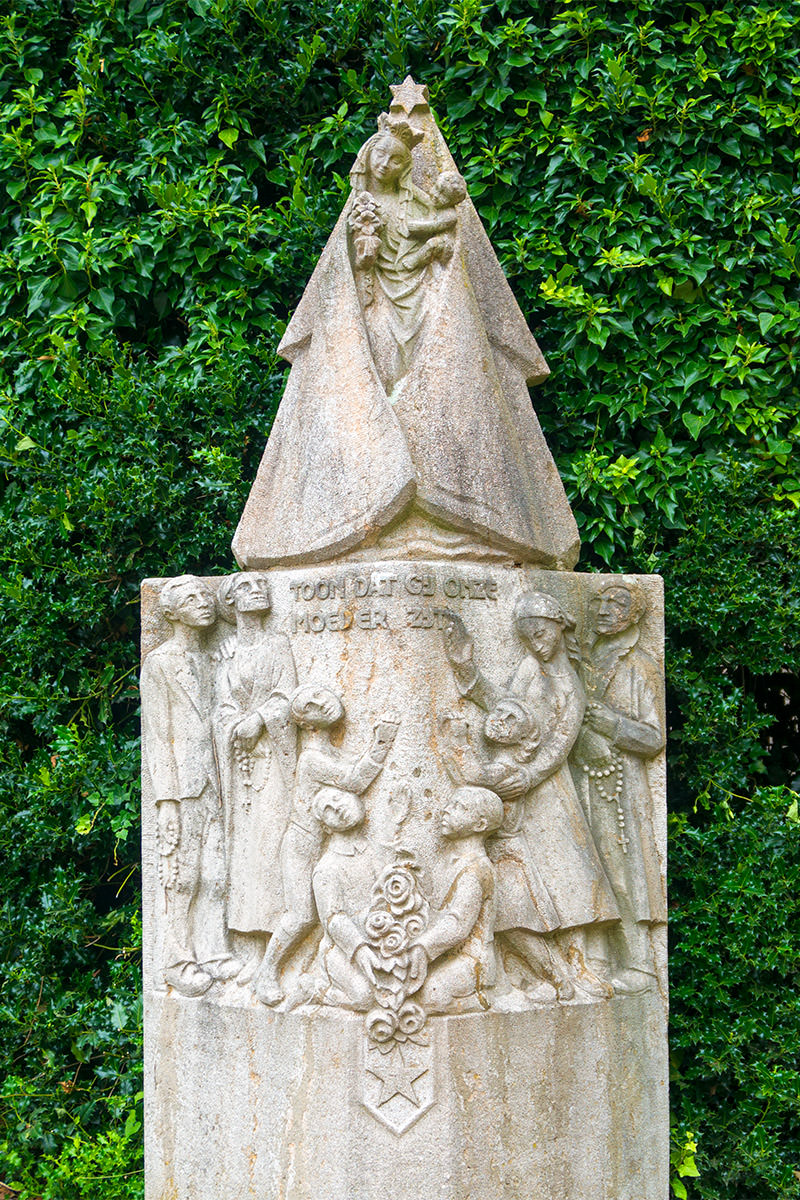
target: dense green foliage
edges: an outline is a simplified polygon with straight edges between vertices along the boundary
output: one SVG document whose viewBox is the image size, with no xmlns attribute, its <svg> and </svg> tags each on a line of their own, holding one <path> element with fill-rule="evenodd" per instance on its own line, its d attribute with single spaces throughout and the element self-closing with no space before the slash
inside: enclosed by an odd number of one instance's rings
<svg viewBox="0 0 800 1200">
<path fill-rule="evenodd" d="M 659 571 L 666 577 L 671 748 L 675 1194 L 714 1200 L 785 1200 L 800 1196 L 799 952 L 800 828 L 797 811 L 800 612 L 797 341 L 799 3 L 574 2 L 318 0 L 295 6 L 262 0 L 17 0 L 0 15 L 0 429 L 3 616 L 0 673 L 0 937 L 5 967 L 0 999 L 0 1178 L 52 1200 L 141 1196 L 137 868 L 137 584 L 141 576 L 230 569 L 230 539 L 282 390 L 284 371 L 273 350 L 345 197 L 348 166 L 405 71 L 428 84 L 435 112 L 554 376 L 534 397 L 581 526 L 585 567 Z"/>
</svg>

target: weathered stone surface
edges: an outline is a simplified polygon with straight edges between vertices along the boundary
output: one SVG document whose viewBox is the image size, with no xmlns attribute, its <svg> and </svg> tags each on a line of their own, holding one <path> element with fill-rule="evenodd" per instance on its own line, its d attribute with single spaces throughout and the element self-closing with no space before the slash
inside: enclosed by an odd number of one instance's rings
<svg viewBox="0 0 800 1200">
<path fill-rule="evenodd" d="M 365 1053 L 359 1016 L 327 1010 L 315 1017 L 251 1007 L 221 1008 L 209 1001 L 151 996 L 145 1014 L 153 1036 L 183 1051 L 182 1061 L 162 1059 L 150 1082 L 151 1104 L 160 1117 L 148 1125 L 148 1196 L 235 1200 L 392 1200 L 409 1197 L 451 1200 L 667 1200 L 667 1065 L 661 1003 L 652 993 L 590 1005 L 555 1005 L 517 1014 L 490 1013 L 430 1019 L 432 1052 L 425 1074 L 394 1077 L 386 1089 L 403 1086 L 420 1100 L 419 1117 L 400 1135 L 376 1118 L 368 1105 L 381 1097 L 379 1080 L 365 1101 L 355 1069 Z M 412 1105 L 398 1093 L 385 1105 L 405 1119 Z"/>
<path fill-rule="evenodd" d="M 391 561 L 273 571 L 184 585 L 189 600 L 207 588 L 221 617 L 199 626 L 188 668 L 175 643 L 175 581 L 165 584 L 172 626 L 160 609 L 161 580 L 143 585 L 145 761 L 159 767 L 162 746 L 203 720 L 220 764 L 216 780 L 191 778 L 189 789 L 206 791 L 206 825 L 182 829 L 174 848 L 163 836 L 164 787 L 144 771 L 145 951 L 147 1022 L 148 1200 L 170 1196 L 379 1198 L 416 1192 L 444 1198 L 537 1196 L 545 1200 L 662 1200 L 666 1186 L 666 1105 L 663 721 L 660 581 L 655 577 L 588 576 L 452 562 Z M 243 819 L 266 847 L 282 842 L 282 853 L 265 852 L 249 879 L 260 879 L 262 921 L 241 919 L 236 880 L 257 855 L 235 848 Z M 188 905 L 189 936 L 175 934 L 170 862 L 203 863 Z M 164 709 L 149 682 L 171 662 L 171 723 L 154 735 L 152 715 Z M 278 931 L 287 954 L 275 971 L 261 963 L 267 930 Z M 232 691 L 251 751 L 229 748 Z M 223 945 L 207 944 L 221 895 L 229 913 Z M 268 916 L 283 888 L 283 904 L 299 918 L 281 925 Z M 395 885 L 395 914 L 375 884 L 388 870 Z M 284 806 L 287 787 L 294 790 L 291 819 Z M 219 855 L 218 829 L 225 830 L 227 854 Z M 413 944 L 424 947 L 422 967 L 414 962 Z"/>
<path fill-rule="evenodd" d="M 351 171 L 352 192 L 278 349 L 293 365 L 287 387 L 233 544 L 238 563 L 248 568 L 326 560 L 373 541 L 394 524 L 420 513 L 439 530 L 499 549 L 517 559 L 550 567 L 574 566 L 580 549 L 577 530 L 559 477 L 531 405 L 526 383 L 539 383 L 550 373 L 519 309 L 427 104 L 426 90 L 406 81 L 381 119 L 379 131 L 364 144 Z"/>
<path fill-rule="evenodd" d="M 664 705 L 661 583 L 657 577 L 576 575 L 576 528 L 525 389 L 547 373 L 430 115 L 425 91 L 406 79 L 353 166 L 353 192 L 281 345 L 294 369 L 235 542 L 237 557 L 249 569 L 222 579 L 149 580 L 143 585 L 143 803 L 147 1200 L 385 1200 L 414 1196 L 448 1200 L 664 1200 L 667 1188 Z"/>
</svg>

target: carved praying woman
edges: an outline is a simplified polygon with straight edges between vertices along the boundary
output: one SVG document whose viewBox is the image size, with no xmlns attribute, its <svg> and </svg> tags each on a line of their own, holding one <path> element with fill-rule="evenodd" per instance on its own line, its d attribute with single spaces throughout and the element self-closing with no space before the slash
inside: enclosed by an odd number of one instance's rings
<svg viewBox="0 0 800 1200">
<path fill-rule="evenodd" d="M 236 636 L 222 645 L 215 686 L 214 743 L 219 765 L 225 815 L 228 868 L 228 928 L 242 934 L 261 934 L 272 930 L 284 907 L 278 856 L 290 811 L 297 752 L 297 728 L 289 721 L 290 699 L 297 686 L 295 665 L 289 639 L 270 628 L 271 596 L 268 578 L 257 572 L 228 576 L 217 593 L 219 609 L 226 621 L 236 623 Z"/>
<path fill-rule="evenodd" d="M 444 633 L 445 650 L 461 694 L 483 709 L 491 709 L 503 697 L 520 699 L 539 725 L 540 743 L 527 763 L 520 764 L 493 785 L 505 801 L 522 801 L 523 813 L 511 852 L 523 863 L 527 856 L 543 881 L 559 919 L 554 943 L 572 963 L 577 984 L 592 995 L 610 995 L 612 989 L 586 966 L 586 930 L 619 920 L 619 908 L 595 847 L 590 827 L 577 795 L 567 759 L 577 739 L 585 711 L 585 695 L 574 665 L 580 655 L 572 632 L 575 623 L 550 594 L 529 591 L 518 598 L 514 610 L 515 628 L 524 653 L 504 689 L 485 678 L 474 662 L 474 642 L 459 618 L 452 614 Z M 508 931 L 509 918 L 506 913 L 506 936 L 529 962 L 541 957 L 538 946 L 525 926 Z"/>
</svg>

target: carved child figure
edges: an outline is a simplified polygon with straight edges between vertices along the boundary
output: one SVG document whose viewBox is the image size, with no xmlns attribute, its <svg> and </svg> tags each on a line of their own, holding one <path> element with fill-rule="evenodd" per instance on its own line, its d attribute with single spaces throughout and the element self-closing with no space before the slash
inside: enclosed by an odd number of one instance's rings
<svg viewBox="0 0 800 1200">
<path fill-rule="evenodd" d="M 254 981 L 256 995 L 264 1004 L 277 1005 L 284 996 L 279 980 L 280 966 L 317 922 L 317 914 L 311 877 L 323 847 L 325 830 L 314 810 L 314 799 L 323 787 L 334 787 L 361 796 L 374 781 L 382 769 L 397 732 L 400 717 L 387 713 L 376 722 L 369 748 L 357 759 L 337 751 L 330 745 L 329 732 L 344 719 L 345 711 L 341 697 L 326 687 L 311 685 L 299 688 L 291 703 L 291 718 L 305 734 L 305 745 L 298 759 L 292 813 L 280 847 L 285 909 L 277 923 Z"/>
<path fill-rule="evenodd" d="M 484 846 L 486 838 L 500 827 L 503 819 L 503 803 L 495 793 L 483 787 L 464 786 L 456 789 L 441 815 L 441 834 L 453 847 L 444 898 L 438 911 L 414 944 L 423 948 L 430 965 L 426 979 L 417 998 L 427 1013 L 477 1011 L 490 1005 L 483 990 L 493 984 L 495 968 L 493 945 L 495 910 L 495 873 Z"/>
<path fill-rule="evenodd" d="M 219 786 L 211 730 L 212 682 L 210 661 L 201 637 L 215 622 L 214 597 L 201 579 L 188 575 L 167 581 L 160 594 L 160 609 L 172 628 L 172 636 L 148 654 L 142 666 L 141 687 L 143 706 L 144 753 L 156 800 L 158 828 L 159 874 L 165 895 L 167 925 L 164 946 L 164 976 L 167 983 L 185 996 L 198 996 L 207 991 L 215 978 L 230 979 L 242 966 L 227 949 L 224 913 L 225 870 Z"/>
<path fill-rule="evenodd" d="M 537 850 L 525 822 L 526 797 L 504 800 L 504 817 L 501 827 L 488 841 L 488 853 L 496 871 L 496 908 L 495 933 L 502 933 L 506 942 L 537 979 L 529 993 L 534 1000 L 552 997 L 552 988 L 560 1000 L 570 1000 L 574 994 L 574 975 L 556 940 L 543 936 L 559 928 L 559 917 L 543 878 L 537 860 Z M 449 714 L 441 721 L 449 743 L 444 756 L 447 770 L 455 782 L 489 788 L 502 795 L 517 778 L 520 766 L 530 762 L 540 744 L 539 731 L 528 709 L 519 701 L 510 696 L 498 700 L 485 717 L 483 729 L 484 740 L 492 749 L 491 755 L 480 755 L 468 738 L 468 723 L 458 714 Z"/>
<path fill-rule="evenodd" d="M 436 260 L 444 264 L 450 261 L 454 250 L 457 219 L 456 206 L 466 198 L 466 185 L 462 176 L 455 171 L 447 171 L 439 176 L 429 194 L 436 210 L 429 215 L 407 220 L 408 235 L 415 239 L 424 239 L 419 247 L 405 254 L 402 263 L 406 268 L 414 270 Z"/>
<path fill-rule="evenodd" d="M 363 917 L 369 907 L 372 890 L 379 871 L 376 853 L 360 832 L 365 817 L 363 801 L 353 793 L 325 786 L 315 796 L 311 807 L 317 819 L 328 834 L 327 845 L 313 873 L 313 895 L 324 934 L 319 954 L 331 986 L 324 997 L 327 1003 L 367 1011 L 374 1003 L 375 972 L 380 966 L 379 956 L 369 945 L 363 926 Z"/>
<path fill-rule="evenodd" d="M 483 724 L 483 738 L 495 750 L 490 756 L 479 754 L 469 737 L 469 722 L 459 713 L 447 713 L 439 723 L 447 740 L 443 756 L 448 773 L 455 783 L 490 788 L 504 798 L 507 784 L 517 779 L 519 765 L 530 761 L 540 741 L 539 732 L 532 715 L 521 702 L 512 697 L 500 698 L 485 717 Z M 513 788 L 515 798 L 504 800 L 505 813 L 502 828 L 506 832 L 514 832 L 519 828 L 522 812 L 522 801 Z"/>
</svg>

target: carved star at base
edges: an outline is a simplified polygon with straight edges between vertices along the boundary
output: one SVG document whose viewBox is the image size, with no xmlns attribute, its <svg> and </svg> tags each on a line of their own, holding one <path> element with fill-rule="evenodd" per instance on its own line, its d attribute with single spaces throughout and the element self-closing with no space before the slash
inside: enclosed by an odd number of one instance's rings
<svg viewBox="0 0 800 1200">
<path fill-rule="evenodd" d="M 393 97 L 390 106 L 390 113 L 395 114 L 403 113 L 409 117 L 415 110 L 420 109 L 427 112 L 429 108 L 429 92 L 426 85 L 419 85 L 415 83 L 409 74 L 400 85 L 389 85 Z"/>
<path fill-rule="evenodd" d="M 418 1064 L 406 1063 L 399 1045 L 396 1052 L 379 1064 L 373 1066 L 367 1065 L 366 1070 L 377 1078 L 381 1084 L 381 1091 L 376 1107 L 382 1106 L 397 1095 L 403 1096 L 415 1107 L 419 1107 L 421 1102 L 414 1088 L 414 1083 L 429 1071 Z"/>
</svg>

